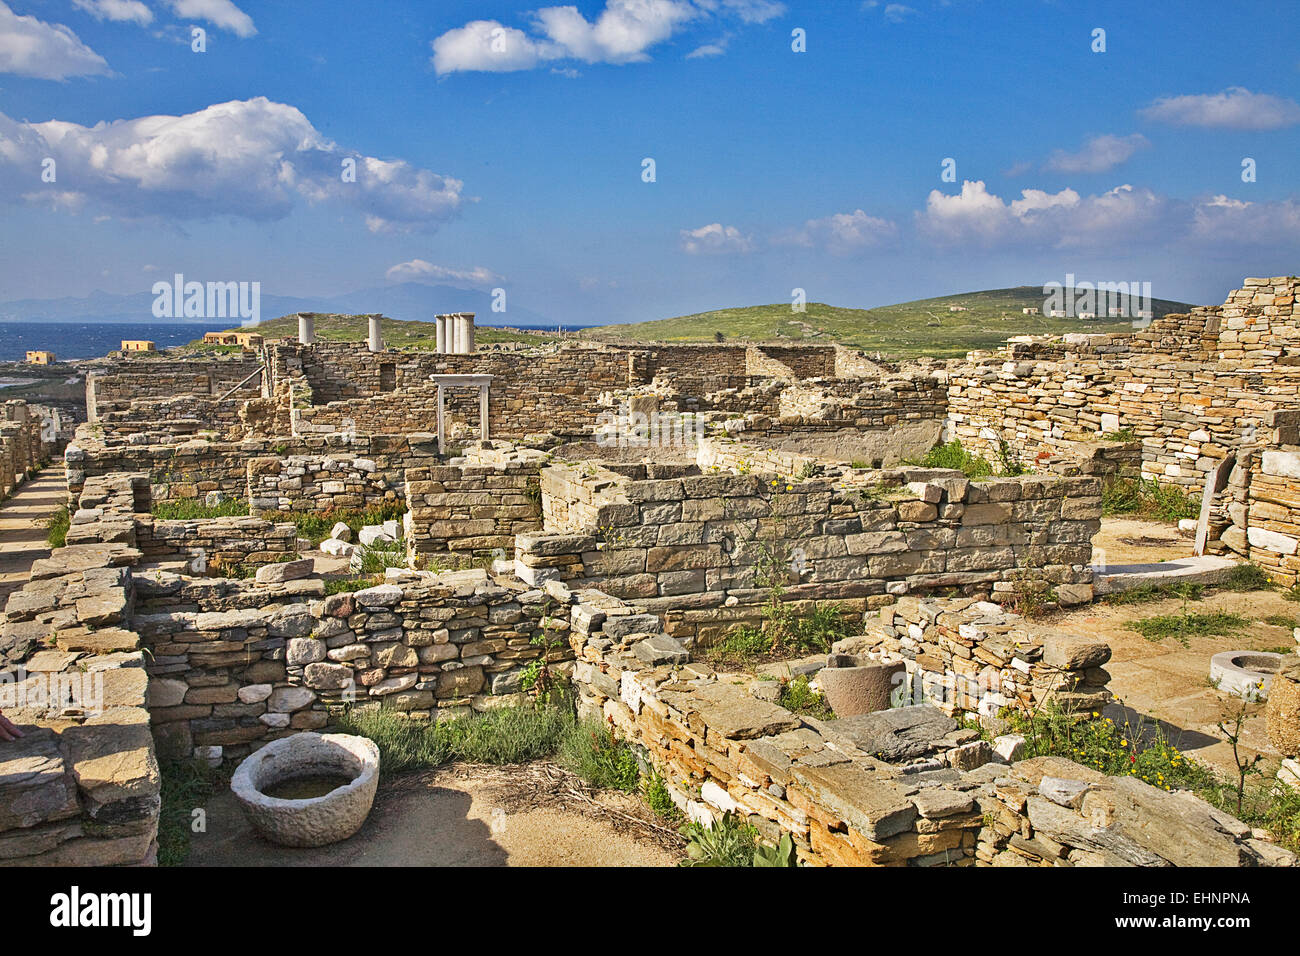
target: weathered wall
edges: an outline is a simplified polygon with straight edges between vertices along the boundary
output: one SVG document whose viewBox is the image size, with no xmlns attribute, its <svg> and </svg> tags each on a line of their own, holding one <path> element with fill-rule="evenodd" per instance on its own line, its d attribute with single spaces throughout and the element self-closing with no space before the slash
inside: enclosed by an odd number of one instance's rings
<svg viewBox="0 0 1300 956">
<path fill-rule="evenodd" d="M 683 604 L 683 595 L 698 595 L 696 606 L 709 610 L 734 596 L 740 604 L 759 603 L 764 594 L 760 567 L 772 561 L 791 570 L 786 593 L 789 600 L 863 598 L 952 587 L 1014 592 L 1018 578 L 1041 576 L 1060 585 L 1088 585 L 1092 537 L 1100 526 L 1100 484 L 1095 478 L 1023 477 L 971 482 L 957 472 L 931 469 L 855 472 L 838 480 L 814 479 L 797 482 L 755 475 L 693 474 L 644 480 L 635 466 L 620 466 L 621 473 L 591 464 L 579 466 L 555 464 L 541 474 L 545 533 L 520 535 L 516 541 L 516 573 L 528 581 L 563 579 L 573 587 L 591 587 L 652 606 Z"/>
</svg>

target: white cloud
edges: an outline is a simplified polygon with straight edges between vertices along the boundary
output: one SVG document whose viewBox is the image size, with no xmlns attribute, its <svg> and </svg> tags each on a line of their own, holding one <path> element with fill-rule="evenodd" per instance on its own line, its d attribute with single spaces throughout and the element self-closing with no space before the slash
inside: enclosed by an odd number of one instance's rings
<svg viewBox="0 0 1300 956">
<path fill-rule="evenodd" d="M 698 47 L 687 55 L 687 59 L 704 58 L 723 55 L 726 51 L 728 44 L 728 39 L 724 37 L 713 43 L 705 44 Z"/>
<path fill-rule="evenodd" d="M 1218 94 L 1188 95 L 1160 98 L 1140 112 L 1145 119 L 1181 126 L 1193 126 L 1250 130 L 1272 130 L 1300 124 L 1300 102 L 1269 94 L 1255 93 L 1241 87 L 1232 87 Z"/>
<path fill-rule="evenodd" d="M 397 282 L 413 281 L 418 282 L 445 282 L 464 285 L 474 288 L 488 288 L 504 282 L 504 277 L 482 266 L 469 269 L 455 269 L 433 264 L 425 260 L 417 258 L 391 266 L 385 273 L 386 280 Z"/>
<path fill-rule="evenodd" d="M 755 249 L 751 239 L 743 234 L 734 226 L 724 226 L 720 223 L 713 223 L 691 230 L 681 230 L 680 236 L 681 248 L 688 254 L 747 253 Z"/>
<path fill-rule="evenodd" d="M 696 0 L 698 7 L 711 12 L 720 9 L 737 17 L 744 23 L 763 23 L 780 16 L 786 12 L 785 4 L 774 0 L 723 0 L 719 3 L 715 0 Z"/>
<path fill-rule="evenodd" d="M 619 64 L 648 60 L 646 49 L 669 38 L 678 26 L 698 16 L 700 12 L 685 0 L 607 0 L 606 7 L 594 21 L 588 21 L 574 6 L 550 7 L 536 11 L 534 15 L 539 29 L 570 56 L 591 63 L 601 62 Z"/>
<path fill-rule="evenodd" d="M 434 68 L 439 75 L 459 71 L 503 72 L 532 69 L 542 61 L 559 58 L 563 53 L 553 44 L 539 43 L 521 30 L 507 27 L 495 20 L 478 20 L 444 33 L 432 42 Z"/>
<path fill-rule="evenodd" d="M 1148 190 L 1124 184 L 1099 195 L 1083 196 L 1069 187 L 1054 193 L 1032 189 L 1022 190 L 1020 199 L 1008 202 L 989 192 L 982 181 L 964 181 L 959 195 L 948 195 L 934 189 L 928 196 L 926 208 L 916 214 L 920 231 L 939 243 L 972 243 L 984 245 L 1031 243 L 1058 248 L 1106 245 L 1169 225 L 1172 210 L 1169 203 Z"/>
<path fill-rule="evenodd" d="M 250 37 L 257 33 L 253 20 L 230 0 L 166 0 L 179 18 L 202 20 L 242 37 Z"/>
<path fill-rule="evenodd" d="M 1270 244 L 1300 241 L 1300 202 L 1293 199 L 1270 202 L 1253 202 L 1231 199 L 1223 195 L 1218 195 L 1195 206 L 1190 234 L 1193 239 L 1216 242 L 1231 242 L 1247 245 Z"/>
<path fill-rule="evenodd" d="M 1124 137 L 1106 134 L 1089 138 L 1078 152 L 1070 153 L 1063 150 L 1055 150 L 1044 165 L 1046 169 L 1067 173 L 1096 173 L 1108 171 L 1124 163 L 1138 151 L 1150 147 L 1149 141 L 1141 134 L 1135 133 Z"/>
<path fill-rule="evenodd" d="M 897 225 L 889 220 L 869 215 L 860 208 L 852 212 L 836 214 L 823 218 L 807 220 L 801 229 L 779 241 L 810 247 L 820 246 L 835 254 L 848 254 L 865 248 L 878 246 L 898 234 Z"/>
<path fill-rule="evenodd" d="M 150 24 L 154 18 L 152 11 L 143 3 L 138 0 L 72 0 L 75 6 L 93 15 L 96 19 L 120 22 L 133 22 L 143 26 Z"/>
<path fill-rule="evenodd" d="M 532 69 L 553 60 L 576 60 L 588 63 L 623 64 L 649 61 L 649 50 L 671 38 L 689 23 L 730 17 L 746 24 L 760 24 L 786 13 L 785 4 L 769 0 L 608 0 L 593 20 L 589 20 L 573 5 L 543 7 L 528 14 L 529 30 L 509 27 L 494 19 L 476 20 L 446 32 L 432 40 L 432 63 L 438 76 L 460 71 L 509 72 Z M 718 55 L 726 50 L 726 39 L 696 46 L 690 57 Z"/>
<path fill-rule="evenodd" d="M 17 122 L 0 113 L 0 199 L 21 198 L 29 189 L 44 156 L 56 159 L 59 182 L 74 183 L 90 202 L 127 218 L 198 219 L 224 215 L 263 221 L 285 217 L 299 200 L 349 203 L 360 211 L 373 232 L 431 227 L 455 215 L 464 201 L 461 182 L 405 163 L 358 155 L 325 138 L 297 108 L 259 97 L 213 105 L 183 116 L 161 115 L 99 123 L 92 127 L 56 120 L 40 123 Z M 343 161 L 351 159 L 356 165 L 355 183 L 342 181 Z"/>
<path fill-rule="evenodd" d="M 915 9 L 900 3 L 891 3 L 886 5 L 883 12 L 884 18 L 887 22 L 894 23 L 900 23 L 905 21 L 908 17 L 916 15 L 918 13 Z"/>
<path fill-rule="evenodd" d="M 0 72 L 43 79 L 61 80 L 75 76 L 105 75 L 111 73 L 104 59 L 88 47 L 66 26 L 49 24 L 30 16 L 18 16 L 7 4 L 0 0 Z"/>
</svg>

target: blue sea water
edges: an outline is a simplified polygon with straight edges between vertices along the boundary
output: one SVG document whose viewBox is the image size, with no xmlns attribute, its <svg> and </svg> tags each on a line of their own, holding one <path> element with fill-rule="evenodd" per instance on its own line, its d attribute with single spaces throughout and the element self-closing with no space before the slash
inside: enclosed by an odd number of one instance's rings
<svg viewBox="0 0 1300 956">
<path fill-rule="evenodd" d="M 202 336 L 205 326 L 197 323 L 65 323 L 0 321 L 0 361 L 23 361 L 27 349 L 51 350 L 59 360 L 101 357 L 118 348 L 123 339 L 146 339 L 154 341 L 161 348 L 184 344 Z"/>
</svg>

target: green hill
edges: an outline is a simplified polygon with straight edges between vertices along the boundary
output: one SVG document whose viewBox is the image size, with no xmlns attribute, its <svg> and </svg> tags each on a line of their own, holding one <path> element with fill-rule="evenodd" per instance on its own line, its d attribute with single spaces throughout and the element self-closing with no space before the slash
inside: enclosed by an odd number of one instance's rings
<svg viewBox="0 0 1300 956">
<path fill-rule="evenodd" d="M 394 320 L 384 316 L 381 320 L 381 330 L 385 345 L 390 348 L 407 348 L 432 349 L 436 348 L 436 322 Z M 365 341 L 368 335 L 368 315 L 353 315 L 316 313 L 315 332 L 317 338 L 324 341 Z M 483 344 L 506 342 L 523 342 L 538 344 L 555 341 L 557 336 L 541 333 L 520 332 L 480 325 L 475 325 L 476 343 Z M 253 328 L 233 327 L 225 331 L 256 331 L 269 340 L 298 336 L 298 321 L 296 315 L 287 315 L 261 322 Z M 237 350 L 238 346 L 204 346 L 201 337 L 190 343 L 190 347 L 216 351 Z"/>
<path fill-rule="evenodd" d="M 895 357 L 959 357 L 972 349 L 995 349 L 1013 334 L 1056 335 L 1071 332 L 1117 332 L 1133 330 L 1131 320 L 1102 318 L 1089 320 L 1022 314 L 1022 308 L 1042 308 L 1045 299 L 1041 287 L 1025 286 L 925 299 L 870 309 L 845 308 L 809 302 L 804 313 L 793 313 L 788 303 L 735 308 L 640 323 L 592 328 L 580 333 L 585 338 L 606 341 L 700 342 L 717 340 L 747 342 L 837 343 Z M 1190 304 L 1152 298 L 1150 306 L 1156 318 L 1172 312 L 1188 312 Z M 967 311 L 948 311 L 953 307 L 964 307 Z"/>
</svg>

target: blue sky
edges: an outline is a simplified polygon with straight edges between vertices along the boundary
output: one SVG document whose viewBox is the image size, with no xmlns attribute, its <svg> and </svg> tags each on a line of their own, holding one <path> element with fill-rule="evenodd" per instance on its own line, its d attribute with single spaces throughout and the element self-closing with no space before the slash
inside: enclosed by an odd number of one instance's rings
<svg viewBox="0 0 1300 956">
<path fill-rule="evenodd" d="M 451 2 L 304 3 L 216 0 L 0 0 L 0 299 L 147 291 L 159 277 L 261 281 L 264 294 L 329 295 L 405 280 L 507 290 L 507 301 L 566 322 L 630 321 L 789 298 L 797 286 L 813 301 L 864 307 L 931 295 L 1055 280 L 1150 281 L 1157 297 L 1216 303 L 1244 276 L 1295 273 L 1300 249 L 1300 53 L 1294 45 L 1300 5 L 1243 2 L 1105 3 L 911 0 L 906 4 L 849 0 L 584 0 L 572 7 L 490 0 Z M 191 50 L 193 27 L 205 30 L 206 52 Z M 359 165 L 355 183 L 339 171 L 349 157 Z M 805 31 L 806 53 L 792 50 L 793 30 Z M 1242 181 L 1244 159 L 1255 160 L 1256 181 Z M 1105 29 L 1105 52 L 1093 52 L 1095 28 Z M 643 182 L 644 159 L 655 160 L 655 182 Z M 941 179 L 944 159 L 955 160 L 955 181 Z M 55 182 L 41 180 L 45 160 L 54 159 Z"/>
</svg>

